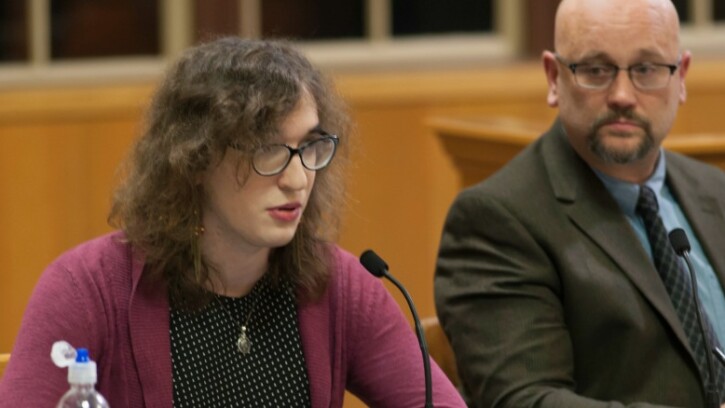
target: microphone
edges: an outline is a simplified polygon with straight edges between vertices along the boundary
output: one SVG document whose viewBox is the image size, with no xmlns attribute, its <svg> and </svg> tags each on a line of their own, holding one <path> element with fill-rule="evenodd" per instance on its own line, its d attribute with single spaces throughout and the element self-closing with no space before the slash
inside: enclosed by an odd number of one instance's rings
<svg viewBox="0 0 725 408">
<path fill-rule="evenodd" d="M 373 275 L 380 278 L 384 277 L 391 281 L 402 293 L 406 300 L 413 316 L 417 337 L 422 354 L 425 379 L 426 396 L 425 399 L 425 408 L 433 408 L 431 372 L 428 348 L 427 344 L 416 309 L 408 292 L 401 283 L 388 272 L 388 266 L 385 261 L 381 258 L 372 250 L 368 249 L 361 254 L 360 259 L 361 264 Z"/>
<path fill-rule="evenodd" d="M 691 288 L 694 300 L 698 325 L 703 336 L 703 340 L 705 345 L 707 362 L 710 380 L 706 388 L 709 399 L 713 407 L 720 407 L 718 392 L 715 387 L 716 378 L 716 374 L 712 357 L 712 352 L 716 355 L 722 364 L 725 364 L 725 356 L 719 348 L 712 346 L 708 332 L 705 326 L 702 314 L 697 286 L 697 280 L 689 254 L 691 247 L 687 236 L 685 232 L 682 228 L 675 228 L 669 234 L 669 240 L 676 254 L 684 259 L 690 276 L 692 288 Z"/>
</svg>

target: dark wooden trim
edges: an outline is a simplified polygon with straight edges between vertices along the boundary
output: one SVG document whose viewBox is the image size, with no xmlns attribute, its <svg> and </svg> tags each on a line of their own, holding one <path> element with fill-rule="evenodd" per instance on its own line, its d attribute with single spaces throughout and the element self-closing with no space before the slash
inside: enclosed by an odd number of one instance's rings
<svg viewBox="0 0 725 408">
<path fill-rule="evenodd" d="M 196 0 L 194 3 L 194 35 L 195 41 L 200 42 L 211 40 L 218 37 L 228 35 L 238 35 L 240 30 L 239 23 L 239 4 L 238 0 Z"/>
<path fill-rule="evenodd" d="M 525 3 L 524 17 L 525 15 L 525 25 L 524 29 L 525 35 L 525 44 L 524 48 L 526 57 L 535 59 L 540 57 L 543 50 L 553 50 L 554 44 L 554 23 L 556 11 L 560 0 L 527 0 Z"/>
</svg>

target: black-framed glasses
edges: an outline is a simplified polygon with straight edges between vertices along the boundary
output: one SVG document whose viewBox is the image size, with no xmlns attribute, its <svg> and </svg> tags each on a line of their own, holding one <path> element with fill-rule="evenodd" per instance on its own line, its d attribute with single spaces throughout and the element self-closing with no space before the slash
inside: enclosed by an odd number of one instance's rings
<svg viewBox="0 0 725 408">
<path fill-rule="evenodd" d="M 321 137 L 303 144 L 297 148 L 293 148 L 285 144 L 271 144 L 263 146 L 254 151 L 252 158 L 252 166 L 256 173 L 262 176 L 271 176 L 276 175 L 285 170 L 294 155 L 299 155 L 302 164 L 306 169 L 314 171 L 320 170 L 328 166 L 334 157 L 339 140 L 337 136 L 322 131 L 318 131 Z"/>
<path fill-rule="evenodd" d="M 620 67 L 616 65 L 608 63 L 573 63 L 565 59 L 558 54 L 555 54 L 556 60 L 571 70 L 577 85 L 583 88 L 599 90 L 607 88 L 613 83 L 620 70 L 625 70 L 634 86 L 638 89 L 644 91 L 662 89 L 668 86 L 671 77 L 679 67 L 682 59 L 678 59 L 677 64 L 668 64 L 648 62 L 644 62 L 624 67 Z"/>
</svg>

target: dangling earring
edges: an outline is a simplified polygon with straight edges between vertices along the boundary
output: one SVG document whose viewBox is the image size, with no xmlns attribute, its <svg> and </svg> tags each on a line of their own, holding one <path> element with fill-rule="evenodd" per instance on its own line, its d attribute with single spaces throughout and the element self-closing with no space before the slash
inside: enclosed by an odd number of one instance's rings
<svg viewBox="0 0 725 408">
<path fill-rule="evenodd" d="M 194 236 L 198 238 L 199 237 L 204 234 L 205 230 L 205 229 L 201 222 L 200 215 L 198 210 L 194 210 L 193 213 L 193 218 L 196 225 L 193 230 L 193 232 Z"/>
<path fill-rule="evenodd" d="M 194 218 L 197 225 L 193 229 L 192 252 L 192 256 L 194 268 L 194 274 L 198 282 L 201 276 L 202 262 L 202 258 L 200 246 L 199 242 L 199 238 L 204 234 L 205 230 L 204 226 L 201 223 L 198 210 L 193 210 Z"/>
</svg>

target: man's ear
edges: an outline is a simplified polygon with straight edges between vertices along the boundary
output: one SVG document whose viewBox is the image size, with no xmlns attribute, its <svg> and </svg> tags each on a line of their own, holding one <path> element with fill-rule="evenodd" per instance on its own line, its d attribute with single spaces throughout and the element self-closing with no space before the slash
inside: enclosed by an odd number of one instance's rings
<svg viewBox="0 0 725 408">
<path fill-rule="evenodd" d="M 679 99 L 681 104 L 686 101 L 687 94 L 685 82 L 685 78 L 687 74 L 692 57 L 689 51 L 685 50 L 682 54 L 679 68 L 678 69 L 678 74 L 677 78 L 680 82 L 680 86 Z"/>
<path fill-rule="evenodd" d="M 547 104 L 551 107 L 558 107 L 558 83 L 559 69 L 560 67 L 554 53 L 550 51 L 544 51 L 542 54 L 542 61 L 548 85 Z"/>
</svg>

